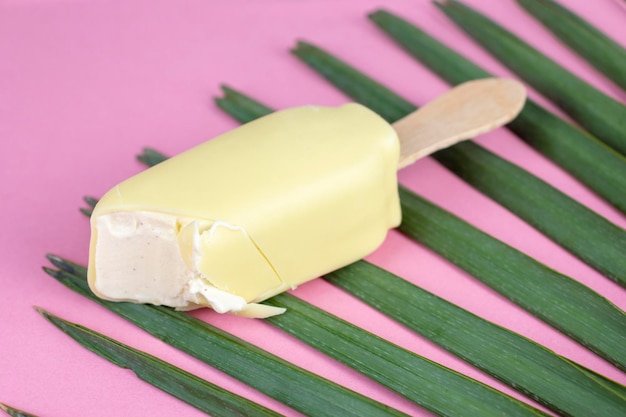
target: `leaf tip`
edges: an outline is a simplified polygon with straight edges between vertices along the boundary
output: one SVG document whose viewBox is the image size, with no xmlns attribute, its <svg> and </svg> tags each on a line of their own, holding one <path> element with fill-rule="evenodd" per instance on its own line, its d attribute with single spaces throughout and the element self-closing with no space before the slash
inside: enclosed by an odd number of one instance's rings
<svg viewBox="0 0 626 417">
<path fill-rule="evenodd" d="M 220 84 L 220 88 L 222 92 L 223 96 L 224 97 L 219 97 L 219 96 L 214 98 L 215 102 L 219 105 L 219 103 L 238 98 L 236 97 L 241 95 L 238 91 L 226 84 Z"/>
<path fill-rule="evenodd" d="M 40 306 L 33 306 L 33 307 L 36 311 L 38 313 L 42 316 L 47 319 L 52 315 Z"/>
<path fill-rule="evenodd" d="M 225 99 L 228 93 L 228 86 L 224 84 L 220 84 L 219 87 L 220 93 L 217 95 L 213 96 L 213 100 L 217 105 L 220 101 Z"/>
<path fill-rule="evenodd" d="M 59 317 L 54 315 L 41 307 L 37 306 L 34 306 L 34 309 L 44 318 L 56 327 L 62 330 L 69 323 Z"/>
<path fill-rule="evenodd" d="M 88 217 L 92 217 L 91 216 L 93 212 L 93 210 L 92 209 L 84 208 L 79 208 L 79 211 L 84 215 Z"/>
<path fill-rule="evenodd" d="M 90 196 L 84 196 L 83 199 L 89 206 L 93 207 L 97 204 L 99 200 L 97 198 Z"/>
<path fill-rule="evenodd" d="M 223 94 L 227 95 L 230 93 L 234 92 L 234 89 L 227 84 L 223 83 L 219 85 L 219 87 L 221 90 Z"/>
<path fill-rule="evenodd" d="M 298 40 L 293 47 L 289 49 L 289 52 L 292 54 L 297 56 L 301 41 Z"/>
<path fill-rule="evenodd" d="M 375 21 L 380 17 L 385 15 L 388 14 L 389 14 L 385 9 L 381 8 L 380 8 L 368 13 L 367 16 L 370 20 Z"/>
<path fill-rule="evenodd" d="M 63 259 L 60 257 L 56 255 L 50 253 L 46 253 L 48 254 L 45 254 L 46 259 L 47 259 L 52 263 L 54 264 L 63 262 Z"/>
<path fill-rule="evenodd" d="M 291 52 L 296 55 L 307 49 L 311 49 L 315 47 L 309 42 L 305 40 L 299 39 L 296 42 L 295 46 L 291 49 Z"/>
<path fill-rule="evenodd" d="M 76 272 L 75 268 L 71 265 L 71 263 L 64 259 L 56 255 L 50 254 L 46 254 L 46 257 L 53 265 L 61 270 L 72 273 Z M 45 266 L 43 270 L 46 270 Z M 53 270 L 51 271 L 58 272 L 54 270 Z"/>
<path fill-rule="evenodd" d="M 56 279 L 59 279 L 60 276 L 59 271 L 52 268 L 46 267 L 48 266 L 43 266 L 42 268 L 45 273 L 52 277 Z"/>
</svg>

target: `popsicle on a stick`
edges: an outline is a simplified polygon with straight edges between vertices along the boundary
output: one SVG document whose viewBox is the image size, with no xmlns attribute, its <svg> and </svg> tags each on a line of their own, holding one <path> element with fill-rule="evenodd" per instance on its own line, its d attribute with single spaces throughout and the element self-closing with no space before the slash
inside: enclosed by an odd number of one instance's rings
<svg viewBox="0 0 626 417">
<path fill-rule="evenodd" d="M 397 170 L 434 151 L 492 129 L 513 119 L 522 108 L 526 92 L 518 82 L 502 79 L 485 79 L 461 85 L 391 126 L 366 107 L 353 103 L 334 108 L 309 106 L 280 111 L 254 121 L 184 152 L 121 183 L 106 193 L 94 209 L 91 219 L 92 232 L 88 275 L 90 286 L 95 294 L 105 299 L 172 306 L 178 309 L 190 309 L 207 306 L 220 313 L 229 312 L 250 317 L 266 317 L 281 313 L 282 309 L 257 303 L 359 259 L 373 252 L 384 240 L 388 230 L 399 225 L 401 217 L 397 186 Z"/>
</svg>

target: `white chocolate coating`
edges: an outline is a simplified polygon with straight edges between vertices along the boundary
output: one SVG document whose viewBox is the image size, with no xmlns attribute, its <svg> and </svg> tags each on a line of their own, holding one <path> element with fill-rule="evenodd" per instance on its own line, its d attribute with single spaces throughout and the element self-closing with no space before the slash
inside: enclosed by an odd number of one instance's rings
<svg viewBox="0 0 626 417">
<path fill-rule="evenodd" d="M 357 104 L 348 104 L 337 108 L 303 107 L 277 112 L 235 129 L 151 168 L 117 185 L 100 200 L 92 215 L 92 234 L 89 265 L 89 284 L 101 298 L 167 305 L 183 309 L 207 305 L 221 312 L 229 311 L 258 318 L 280 312 L 256 303 L 360 259 L 375 250 L 383 241 L 389 229 L 398 225 L 401 217 L 397 186 L 399 143 L 394 129 L 375 113 Z"/>
</svg>

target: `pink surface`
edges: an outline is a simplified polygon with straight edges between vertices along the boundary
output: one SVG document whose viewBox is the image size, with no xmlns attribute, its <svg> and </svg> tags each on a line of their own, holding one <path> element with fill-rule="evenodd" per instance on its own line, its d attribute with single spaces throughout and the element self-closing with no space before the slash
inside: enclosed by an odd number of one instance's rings
<svg viewBox="0 0 626 417">
<path fill-rule="evenodd" d="M 103 1 L 7 1 L 0 2 L 0 208 L 4 222 L 0 240 L 0 401 L 45 416 L 142 416 L 202 415 L 199 411 L 163 393 L 79 346 L 40 317 L 32 307 L 36 305 L 155 355 L 218 384 L 291 416 L 298 414 L 160 342 L 89 301 L 69 291 L 41 271 L 45 253 L 52 252 L 85 264 L 87 257 L 89 232 L 87 219 L 77 211 L 83 195 L 99 196 L 119 181 L 143 169 L 133 157 L 144 146 L 151 146 L 171 155 L 237 126 L 211 103 L 221 83 L 229 84 L 277 108 L 306 104 L 335 105 L 347 100 L 287 52 L 298 39 L 305 39 L 331 51 L 420 105 L 449 88 L 441 80 L 402 52 L 364 17 L 381 5 L 405 17 L 500 76 L 510 74 L 453 26 L 429 1 L 313 0 L 295 2 L 283 0 L 217 2 L 149 0 Z M 441 296 L 499 324 L 504 325 L 624 384 L 625 375 L 505 300 L 439 257 L 393 231 L 383 246 L 368 259 Z M 401 172 L 401 182 L 484 230 L 597 290 L 623 309 L 626 305 L 625 292 L 555 245 L 502 208 L 470 188 L 428 158 Z M 264 322 L 220 316 L 207 311 L 197 315 L 295 363 L 418 417 L 428 413 L 285 335 Z M 499 384 L 319 279 L 299 288 L 295 294 L 411 350 L 500 388 Z M 555 40 L 511 1 L 467 0 L 605 92 L 623 100 L 624 94 Z M 528 169 L 621 226 L 626 226 L 626 220 L 566 174 L 502 128 L 479 139 L 480 143 Z M 564 4 L 602 26 L 609 35 L 622 41 L 626 13 L 615 0 L 563 0 Z"/>
</svg>

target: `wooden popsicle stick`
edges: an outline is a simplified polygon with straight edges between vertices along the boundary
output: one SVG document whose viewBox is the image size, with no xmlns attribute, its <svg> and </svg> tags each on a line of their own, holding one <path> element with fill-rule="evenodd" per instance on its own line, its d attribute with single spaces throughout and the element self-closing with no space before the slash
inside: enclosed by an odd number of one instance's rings
<svg viewBox="0 0 626 417">
<path fill-rule="evenodd" d="M 511 79 L 497 78 L 486 78 L 463 83 L 443 94 L 414 112 L 392 124 L 400 139 L 401 153 L 398 169 L 406 167 L 418 159 L 462 141 L 492 130 L 509 122 L 517 116 L 523 107 L 526 99 L 526 88 L 519 82 Z"/>
</svg>

